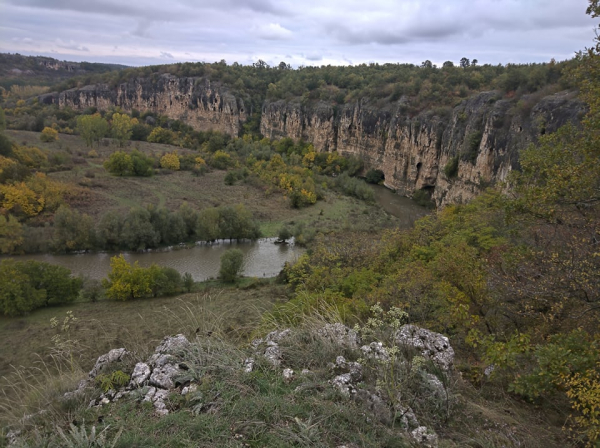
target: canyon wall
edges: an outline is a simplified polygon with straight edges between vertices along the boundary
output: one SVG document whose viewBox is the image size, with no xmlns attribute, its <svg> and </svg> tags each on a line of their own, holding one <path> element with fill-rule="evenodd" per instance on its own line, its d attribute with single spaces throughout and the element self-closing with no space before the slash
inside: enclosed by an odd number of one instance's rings
<svg viewBox="0 0 600 448">
<path fill-rule="evenodd" d="M 154 80 L 146 78 L 135 78 L 112 89 L 107 84 L 97 84 L 41 96 L 40 101 L 47 104 L 57 104 L 61 107 L 69 107 L 75 110 L 82 110 L 92 107 L 102 110 L 117 106 L 128 112 L 136 109 L 142 112 L 149 111 L 183 121 L 198 131 L 215 130 L 237 136 L 246 117 L 243 101 L 231 94 L 219 84 L 198 78 L 180 78 L 164 73 Z"/>
<path fill-rule="evenodd" d="M 483 92 L 459 103 L 453 108 L 441 108 L 423 112 L 414 118 L 407 115 L 407 98 L 379 107 L 366 100 L 340 106 L 322 102 L 305 105 L 297 101 L 264 101 L 260 126 L 261 132 L 267 138 L 289 137 L 311 142 L 318 151 L 337 151 L 343 155 L 354 155 L 365 161 L 365 169 L 380 169 L 384 173 L 386 186 L 408 196 L 419 190 L 426 190 L 438 206 L 470 200 L 486 186 L 505 179 L 510 171 L 518 167 L 518 153 L 545 133 L 553 132 L 567 122 L 578 122 L 585 111 L 584 105 L 577 100 L 575 92 L 562 92 L 542 98 L 524 96 L 519 102 L 505 99 L 496 92 Z M 179 78 L 165 73 L 153 79 L 135 78 L 114 88 L 101 84 L 40 96 L 39 101 L 80 110 L 93 107 L 103 110 L 116 105 L 125 110 L 150 111 L 183 121 L 198 130 L 217 130 L 237 137 L 247 117 L 243 101 L 232 94 L 222 85 L 199 78 Z"/>
<path fill-rule="evenodd" d="M 336 107 L 322 102 L 313 106 L 303 106 L 299 103 L 281 101 L 265 103 L 262 113 L 261 133 L 270 138 L 290 137 L 311 142 L 318 151 L 337 151 L 343 155 L 354 155 L 365 161 L 365 169 L 381 169 L 385 176 L 385 185 L 408 197 L 418 190 L 427 190 L 438 206 L 470 200 L 488 185 L 505 179 L 509 172 L 518 166 L 518 153 L 543 134 L 553 132 L 567 122 L 578 122 L 585 110 L 583 104 L 576 99 L 574 92 L 563 92 L 543 98 L 531 106 L 535 99 L 524 97 L 520 103 L 503 99 L 497 92 L 484 92 L 463 101 L 452 109 L 442 110 L 442 116 L 430 110 L 410 119 L 406 114 L 406 99 L 400 100 L 397 104 L 383 108 L 372 107 L 365 101 Z"/>
</svg>

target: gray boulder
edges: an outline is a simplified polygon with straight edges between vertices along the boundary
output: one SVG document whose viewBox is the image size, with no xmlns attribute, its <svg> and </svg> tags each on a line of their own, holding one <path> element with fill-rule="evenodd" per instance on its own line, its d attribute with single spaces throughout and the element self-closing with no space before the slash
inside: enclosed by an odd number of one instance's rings
<svg viewBox="0 0 600 448">
<path fill-rule="evenodd" d="M 449 370 L 453 367 L 454 351 L 449 342 L 447 337 L 435 332 L 412 325 L 405 325 L 398 330 L 395 336 L 395 343 L 400 346 L 404 346 L 413 347 L 420 351 L 422 356 L 433 361 L 437 365 L 444 370 Z"/>
</svg>

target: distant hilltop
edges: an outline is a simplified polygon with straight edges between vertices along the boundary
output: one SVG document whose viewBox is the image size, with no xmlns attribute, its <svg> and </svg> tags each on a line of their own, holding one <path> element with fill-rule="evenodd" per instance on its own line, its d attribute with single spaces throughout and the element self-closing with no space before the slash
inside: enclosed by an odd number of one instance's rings
<svg viewBox="0 0 600 448">
<path fill-rule="evenodd" d="M 126 65 L 82 62 L 61 61 L 53 58 L 42 56 L 24 56 L 17 53 L 13 54 L 7 53 L 0 53 L 0 86 L 7 88 L 11 85 L 16 84 L 18 85 L 35 83 L 38 84 L 51 84 L 61 80 L 76 76 L 96 74 L 125 69 Z"/>
</svg>

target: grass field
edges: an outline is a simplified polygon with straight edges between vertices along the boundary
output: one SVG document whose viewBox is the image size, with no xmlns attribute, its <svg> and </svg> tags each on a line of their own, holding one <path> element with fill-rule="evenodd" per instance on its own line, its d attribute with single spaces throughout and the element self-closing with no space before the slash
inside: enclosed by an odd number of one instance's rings
<svg viewBox="0 0 600 448">
<path fill-rule="evenodd" d="M 270 309 L 273 304 L 286 298 L 286 286 L 273 284 L 273 280 L 255 281 L 251 279 L 245 279 L 236 286 L 226 286 L 217 282 L 208 282 L 196 285 L 198 291 L 173 297 L 134 300 L 126 302 L 103 300 L 94 303 L 84 302 L 39 309 L 26 316 L 15 318 L 0 317 L 0 377 L 10 375 L 14 367 L 34 365 L 36 361 L 47 360 L 55 347 L 52 338 L 58 331 L 51 328 L 50 321 L 54 316 L 61 322 L 69 310 L 78 319 L 72 327 L 70 339 L 77 341 L 77 362 L 88 371 L 97 357 L 113 348 L 123 347 L 142 353 L 147 349 L 154 348 L 165 335 L 182 333 L 191 338 L 197 332 L 202 334 L 216 330 L 236 340 L 247 338 L 265 310 Z"/>
</svg>

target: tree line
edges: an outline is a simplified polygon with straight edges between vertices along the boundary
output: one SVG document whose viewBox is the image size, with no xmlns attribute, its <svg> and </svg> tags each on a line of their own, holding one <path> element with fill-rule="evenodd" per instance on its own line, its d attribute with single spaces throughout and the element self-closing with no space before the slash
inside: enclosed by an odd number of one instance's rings
<svg viewBox="0 0 600 448">
<path fill-rule="evenodd" d="M 240 204 L 233 206 L 223 206 L 203 209 L 199 211 L 184 203 L 175 211 L 170 211 L 166 208 L 149 205 L 145 207 L 134 207 L 125 216 L 113 211 L 106 212 L 96 223 L 88 216 L 66 206 L 59 207 L 54 218 L 52 249 L 57 252 L 83 251 L 96 249 L 107 250 L 142 250 L 188 242 L 203 241 L 211 242 L 222 239 L 258 239 L 261 235 L 260 228 L 250 211 Z"/>
</svg>

